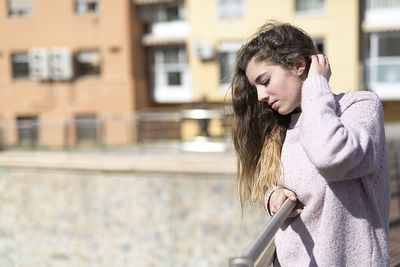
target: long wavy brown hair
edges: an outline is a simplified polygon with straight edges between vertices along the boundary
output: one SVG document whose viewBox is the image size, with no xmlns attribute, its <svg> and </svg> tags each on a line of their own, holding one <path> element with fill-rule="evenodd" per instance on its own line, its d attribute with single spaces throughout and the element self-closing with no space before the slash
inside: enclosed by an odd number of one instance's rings
<svg viewBox="0 0 400 267">
<path fill-rule="evenodd" d="M 283 173 L 280 159 L 282 147 L 290 120 L 290 115 L 281 115 L 275 111 L 266 103 L 258 101 L 256 88 L 251 86 L 246 76 L 246 66 L 253 58 L 258 61 L 266 61 L 270 63 L 277 64 L 287 69 L 291 69 L 299 58 L 303 58 L 306 63 L 306 74 L 311 63 L 310 56 L 316 54 L 315 46 L 310 36 L 302 30 L 290 24 L 273 21 L 269 21 L 260 28 L 239 51 L 237 56 L 234 75 L 231 86 L 234 119 L 233 130 L 233 141 L 238 160 L 238 189 L 242 212 L 246 201 L 250 204 L 263 203 L 264 195 L 267 189 L 271 189 L 279 185 Z"/>
</svg>

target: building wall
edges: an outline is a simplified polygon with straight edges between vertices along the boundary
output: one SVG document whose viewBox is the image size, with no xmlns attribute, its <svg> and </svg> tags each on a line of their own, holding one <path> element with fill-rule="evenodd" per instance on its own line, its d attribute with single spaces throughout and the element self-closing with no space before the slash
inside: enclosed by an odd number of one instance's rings
<svg viewBox="0 0 400 267">
<path fill-rule="evenodd" d="M 7 16 L 7 5 L 3 4 L 0 14 L 0 33 L 3 37 L 0 46 L 0 114 L 3 122 L 13 123 L 18 115 L 37 115 L 42 123 L 52 120 L 60 122 L 73 119 L 74 115 L 91 113 L 100 116 L 112 114 L 125 114 L 130 113 L 136 109 L 139 102 L 143 106 L 148 100 L 144 93 L 146 86 L 145 76 L 142 69 L 135 66 L 143 66 L 144 59 L 141 55 L 140 47 L 133 47 L 140 44 L 134 40 L 141 32 L 142 28 L 136 19 L 129 0 L 100 0 L 99 11 L 95 13 L 77 14 L 74 9 L 74 1 L 33 0 L 33 12 L 31 16 L 11 18 Z M 69 47 L 74 54 L 77 50 L 92 49 L 99 49 L 101 58 L 101 75 L 84 77 L 65 82 L 38 82 L 27 79 L 21 80 L 13 80 L 12 73 L 11 53 L 21 51 L 25 52 L 34 47 L 52 48 L 59 46 Z M 55 137 L 46 139 L 51 143 L 58 143 Z M 137 33 L 131 34 L 133 23 L 138 23 L 134 29 Z M 135 92 L 140 92 L 137 99 Z"/>
<path fill-rule="evenodd" d="M 392 101 L 387 101 L 383 102 L 383 106 L 385 122 L 389 122 L 391 123 L 396 122 L 400 122 L 400 101 L 394 101 L 396 100 Z"/>
<path fill-rule="evenodd" d="M 259 0 L 245 1 L 244 17 L 234 19 L 218 19 L 217 1 L 211 0 L 198 1 L 192 0 L 187 0 L 188 17 L 191 27 L 191 33 L 188 43 L 188 53 L 190 57 L 190 66 L 192 73 L 194 97 L 198 102 L 205 94 L 209 100 L 219 102 L 224 101 L 227 93 L 227 87 L 223 91 L 219 87 L 219 68 L 217 60 L 203 62 L 194 54 L 196 43 L 200 41 L 208 41 L 216 49 L 219 43 L 225 41 L 244 41 L 250 36 L 269 18 L 291 23 L 304 29 L 314 38 L 325 38 L 325 52 L 329 59 L 333 73 L 331 80 L 331 87 L 336 92 L 346 92 L 360 89 L 360 70 L 358 54 L 359 50 L 358 29 L 359 31 L 358 2 L 354 0 L 348 1 L 341 0 L 337 1 L 326 0 L 326 13 L 311 15 L 295 15 L 295 1 L 285 1 Z"/>
</svg>

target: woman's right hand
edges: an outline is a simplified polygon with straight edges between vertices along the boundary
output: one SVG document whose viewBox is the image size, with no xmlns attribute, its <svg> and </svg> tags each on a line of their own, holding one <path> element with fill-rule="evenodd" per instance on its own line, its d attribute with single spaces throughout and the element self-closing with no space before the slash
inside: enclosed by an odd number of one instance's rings
<svg viewBox="0 0 400 267">
<path fill-rule="evenodd" d="M 291 201 L 295 202 L 297 200 L 296 196 L 294 192 L 285 188 L 279 188 L 281 189 L 277 189 L 270 195 L 269 204 L 269 210 L 272 216 L 273 215 L 279 210 L 279 209 L 288 197 Z M 289 217 L 294 217 L 300 214 L 302 210 L 301 208 L 298 208 L 294 210 L 289 214 Z"/>
<path fill-rule="evenodd" d="M 317 54 L 319 55 L 312 55 L 311 58 L 311 62 L 308 74 L 308 78 L 309 77 L 313 75 L 320 75 L 324 76 L 328 82 L 330 78 L 332 73 L 328 59 L 325 55 L 321 54 Z"/>
</svg>

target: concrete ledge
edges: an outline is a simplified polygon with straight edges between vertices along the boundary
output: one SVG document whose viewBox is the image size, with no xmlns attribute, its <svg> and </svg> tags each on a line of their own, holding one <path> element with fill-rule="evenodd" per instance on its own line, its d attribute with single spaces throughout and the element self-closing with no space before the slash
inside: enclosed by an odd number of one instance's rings
<svg viewBox="0 0 400 267">
<path fill-rule="evenodd" d="M 136 154 L 131 155 L 127 154 L 121 155 L 109 154 L 62 152 L 39 152 L 35 151 L 31 152 L 9 152 L 8 151 L 0 153 L 0 167 L 9 168 L 24 168 L 43 169 L 68 170 L 106 172 L 131 172 L 172 173 L 205 174 L 219 174 L 236 175 L 236 161 L 233 155 L 227 153 L 209 154 L 192 154 L 164 155 L 148 154 L 144 155 Z"/>
</svg>

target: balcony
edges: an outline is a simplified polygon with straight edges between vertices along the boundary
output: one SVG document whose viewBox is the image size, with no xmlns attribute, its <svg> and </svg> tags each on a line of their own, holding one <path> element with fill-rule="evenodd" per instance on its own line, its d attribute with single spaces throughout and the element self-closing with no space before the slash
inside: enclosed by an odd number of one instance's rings
<svg viewBox="0 0 400 267">
<path fill-rule="evenodd" d="M 189 24 L 187 21 L 183 21 L 179 20 L 180 21 L 160 22 L 155 22 L 150 25 L 150 32 L 144 35 L 142 39 L 143 44 L 147 46 L 161 45 L 176 44 L 184 44 L 189 36 L 190 30 Z"/>
<path fill-rule="evenodd" d="M 365 18 L 362 25 L 364 30 L 368 32 L 377 31 L 381 31 L 396 30 L 400 29 L 400 16 L 397 14 L 400 14 L 400 6 L 397 1 L 389 0 L 390 1 L 372 0 L 367 0 L 367 8 L 365 14 Z"/>
<path fill-rule="evenodd" d="M 141 5 L 158 4 L 173 3 L 176 1 L 174 0 L 133 0 L 133 3 L 137 5 Z"/>
</svg>

